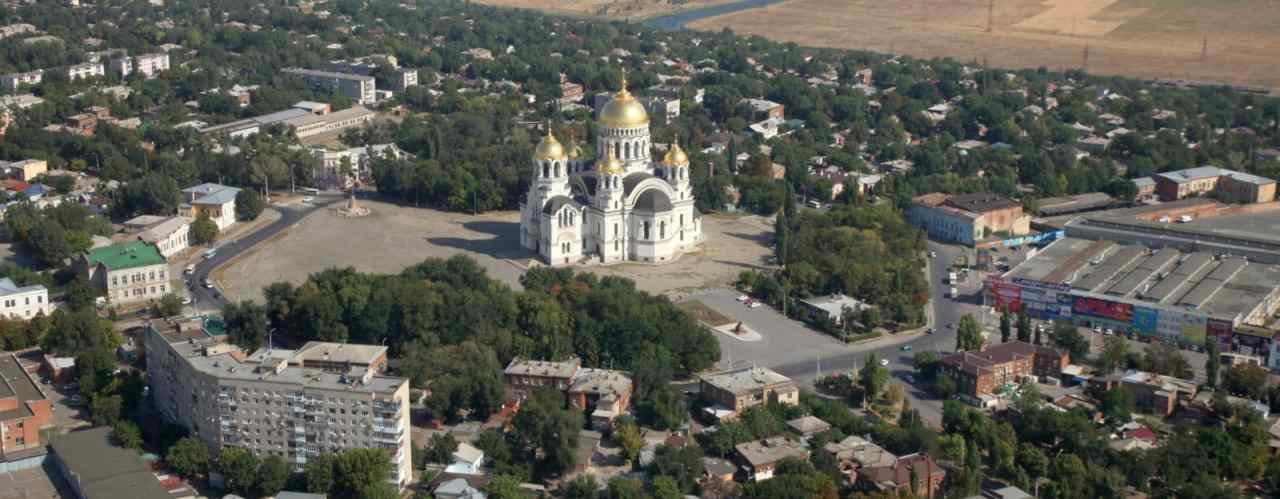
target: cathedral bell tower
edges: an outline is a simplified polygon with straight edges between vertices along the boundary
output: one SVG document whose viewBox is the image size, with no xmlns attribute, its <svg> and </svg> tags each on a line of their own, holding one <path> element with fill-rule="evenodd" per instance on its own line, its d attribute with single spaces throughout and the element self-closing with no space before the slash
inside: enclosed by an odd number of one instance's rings
<svg viewBox="0 0 1280 499">
<path fill-rule="evenodd" d="M 692 199 L 689 174 L 690 165 L 688 156 L 679 145 L 678 137 L 676 137 L 662 160 L 663 176 L 676 192 L 677 200 Z"/>
<path fill-rule="evenodd" d="M 570 165 L 565 149 L 552 133 L 548 125 L 547 133 L 536 147 L 534 155 L 534 182 L 538 196 L 543 201 L 557 195 L 569 195 L 570 191 L 569 185 Z"/>
</svg>

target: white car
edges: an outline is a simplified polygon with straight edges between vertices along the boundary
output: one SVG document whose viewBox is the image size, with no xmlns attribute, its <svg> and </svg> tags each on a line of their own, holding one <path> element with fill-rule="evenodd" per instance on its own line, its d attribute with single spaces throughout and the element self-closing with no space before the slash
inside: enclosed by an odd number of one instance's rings
<svg viewBox="0 0 1280 499">
<path fill-rule="evenodd" d="M 214 288 L 213 283 L 210 279 L 206 278 L 203 283 L 204 287 L 207 288 Z"/>
<path fill-rule="evenodd" d="M 741 295 L 736 298 L 736 301 L 744 303 L 751 299 L 750 298 L 749 296 L 744 294 L 745 295 Z"/>
<path fill-rule="evenodd" d="M 880 359 L 879 364 L 883 367 L 888 366 L 890 363 L 888 359 Z"/>
<path fill-rule="evenodd" d="M 302 201 L 308 203 L 312 202 L 316 199 L 312 196 L 307 196 L 302 199 Z"/>
<path fill-rule="evenodd" d="M 1114 333 L 1113 329 L 1109 328 L 1108 328 L 1104 330 L 1104 335 L 1107 336 L 1112 336 Z"/>
<path fill-rule="evenodd" d="M 188 305 L 192 303 L 192 300 L 190 296 L 186 296 L 185 298 L 184 296 L 181 302 L 184 305 Z"/>
<path fill-rule="evenodd" d="M 763 305 L 760 301 L 756 300 L 751 300 L 748 304 L 749 309 L 750 308 L 758 308 Z"/>
</svg>

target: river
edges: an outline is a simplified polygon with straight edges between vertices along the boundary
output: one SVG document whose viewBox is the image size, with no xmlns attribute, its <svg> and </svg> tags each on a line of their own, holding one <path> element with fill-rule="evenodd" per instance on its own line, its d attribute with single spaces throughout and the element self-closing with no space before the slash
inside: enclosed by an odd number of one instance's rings
<svg viewBox="0 0 1280 499">
<path fill-rule="evenodd" d="M 661 29 L 674 30 L 684 28 L 686 24 L 707 18 L 770 5 L 780 3 L 785 0 L 741 0 L 735 2 L 711 6 L 692 10 L 684 11 L 644 21 L 645 26 Z"/>
</svg>

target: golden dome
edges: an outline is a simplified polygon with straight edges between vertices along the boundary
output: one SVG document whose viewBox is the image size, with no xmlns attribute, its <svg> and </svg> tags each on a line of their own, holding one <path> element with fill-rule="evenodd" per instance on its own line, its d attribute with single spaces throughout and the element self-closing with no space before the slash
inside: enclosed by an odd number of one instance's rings
<svg viewBox="0 0 1280 499">
<path fill-rule="evenodd" d="M 554 137 L 548 127 L 547 133 L 535 148 L 534 155 L 535 160 L 563 160 L 567 158 L 565 150 L 561 143 Z"/>
<path fill-rule="evenodd" d="M 663 161 L 664 165 L 684 165 L 689 163 L 689 159 L 687 155 L 679 145 L 678 139 L 673 139 L 672 144 L 664 156 Z"/>
<path fill-rule="evenodd" d="M 599 122 L 605 126 L 619 128 L 645 126 L 649 125 L 649 118 L 643 105 L 629 93 L 624 72 L 622 80 L 622 87 L 609 102 L 605 104 L 600 114 Z"/>
<path fill-rule="evenodd" d="M 624 163 L 615 156 L 611 148 L 606 148 L 607 154 L 605 159 L 597 162 L 596 167 L 597 172 L 605 174 L 621 174 L 625 172 Z"/>
</svg>

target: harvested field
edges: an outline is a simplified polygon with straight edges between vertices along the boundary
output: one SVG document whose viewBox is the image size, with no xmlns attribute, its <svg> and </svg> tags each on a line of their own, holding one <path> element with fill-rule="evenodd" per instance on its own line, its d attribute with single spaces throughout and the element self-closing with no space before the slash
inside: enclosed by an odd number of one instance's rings
<svg viewBox="0 0 1280 499">
<path fill-rule="evenodd" d="M 537 10 L 545 12 L 579 16 L 597 16 L 612 19 L 621 19 L 640 20 L 686 10 L 695 9 L 729 2 L 734 0 L 693 0 L 683 4 L 677 4 L 660 0 L 571 0 L 567 1 L 557 0 L 477 0 L 482 4 Z"/>
<path fill-rule="evenodd" d="M 1056 70 L 1085 68 L 1088 72 L 1143 78 L 1175 78 L 1280 88 L 1280 65 L 1274 64 L 1280 49 L 1280 0 L 994 0 L 990 4 L 985 0 L 792 0 L 777 4 L 692 22 L 689 28 L 717 31 L 727 27 L 741 34 L 757 35 L 812 46 L 864 49 L 923 57 L 950 57 L 965 61 L 984 61 L 1001 68 L 1047 67 Z M 989 5 L 991 25 L 987 31 Z"/>
</svg>

